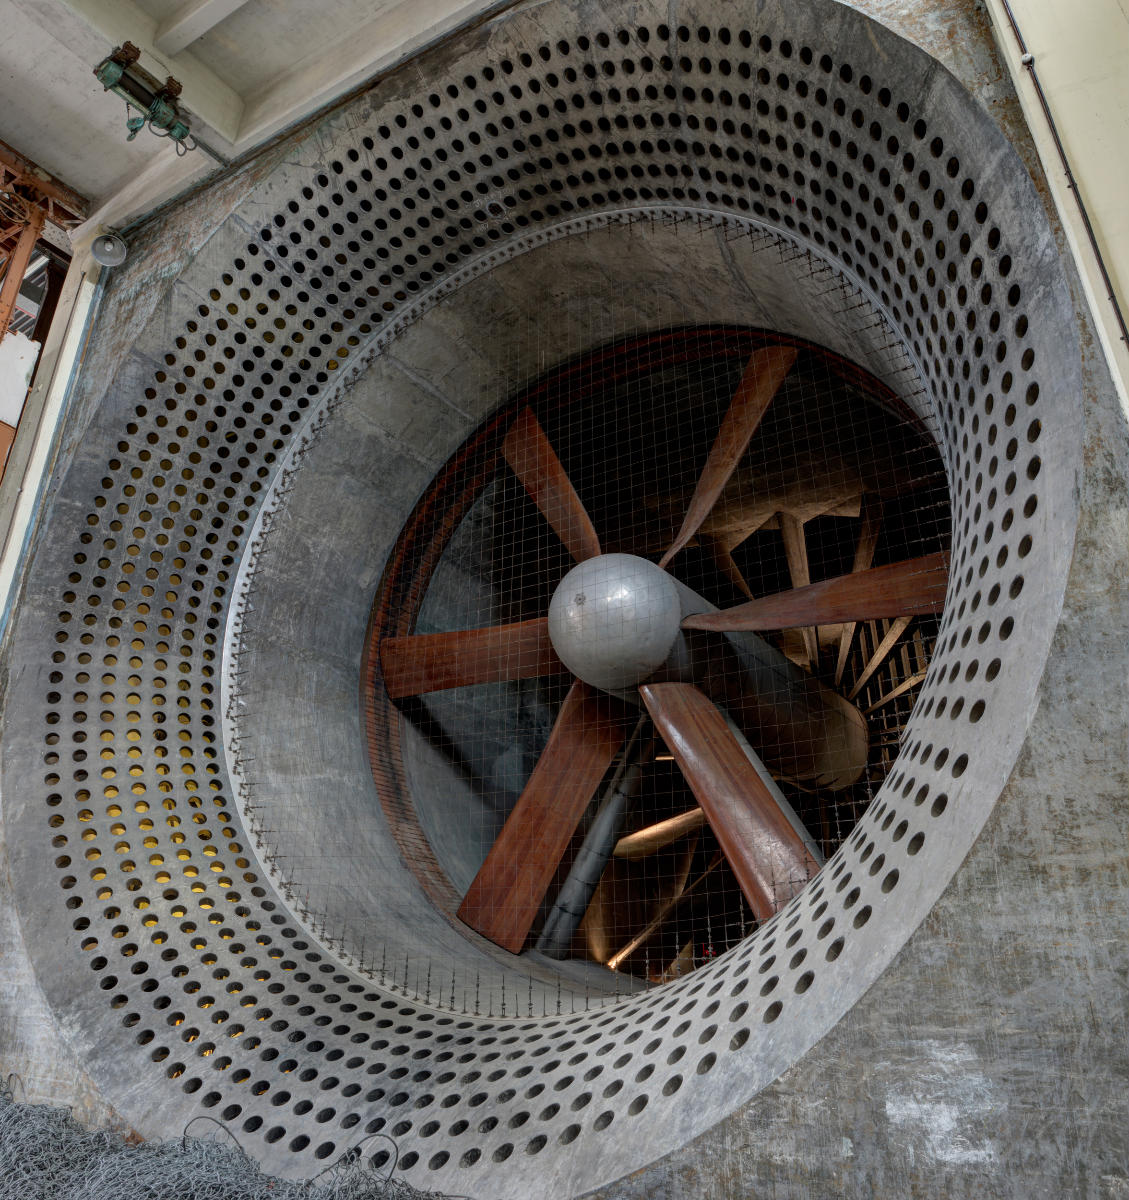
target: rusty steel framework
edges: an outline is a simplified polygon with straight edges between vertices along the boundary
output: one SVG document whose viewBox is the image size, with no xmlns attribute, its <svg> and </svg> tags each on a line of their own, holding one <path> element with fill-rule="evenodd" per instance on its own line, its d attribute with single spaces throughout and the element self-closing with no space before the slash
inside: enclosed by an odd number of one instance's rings
<svg viewBox="0 0 1129 1200">
<path fill-rule="evenodd" d="M 65 230 L 71 230 L 85 219 L 89 210 L 88 200 L 55 178 L 5 143 L 0 142 L 0 261 L 4 266 L 3 283 L 0 287 L 0 339 L 7 332 L 25 273 L 45 224 L 51 223 Z"/>
</svg>

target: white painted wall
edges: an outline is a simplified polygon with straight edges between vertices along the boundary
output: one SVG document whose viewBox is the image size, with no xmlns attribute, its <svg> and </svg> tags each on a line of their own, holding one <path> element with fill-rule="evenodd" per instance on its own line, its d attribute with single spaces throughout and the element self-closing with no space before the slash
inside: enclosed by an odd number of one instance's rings
<svg viewBox="0 0 1129 1200">
<path fill-rule="evenodd" d="M 1129 3 L 1125 0 L 1010 0 L 1011 8 L 1030 54 L 1087 210 L 1122 312 L 1129 318 Z M 1073 195 L 1070 190 L 1027 67 L 1023 61 L 1002 0 L 986 0 L 999 43 L 1013 77 L 1057 205 L 1081 271 L 1123 402 L 1129 412 L 1129 349 L 1122 341 Z"/>
<path fill-rule="evenodd" d="M 31 377 L 39 351 L 39 344 L 32 341 L 20 332 L 11 330 L 0 341 L 0 421 L 13 427 L 18 424 Z"/>
</svg>

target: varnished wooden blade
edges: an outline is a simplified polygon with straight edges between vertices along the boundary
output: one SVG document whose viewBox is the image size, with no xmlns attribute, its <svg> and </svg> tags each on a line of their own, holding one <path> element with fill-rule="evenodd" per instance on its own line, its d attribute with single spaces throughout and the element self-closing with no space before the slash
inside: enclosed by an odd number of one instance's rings
<svg viewBox="0 0 1129 1200">
<path fill-rule="evenodd" d="M 869 493 L 862 496 L 860 502 L 860 533 L 852 566 L 852 573 L 859 573 L 871 567 L 882 520 L 883 502 L 879 496 Z M 857 623 L 848 621 L 841 630 L 835 674 L 835 685 L 840 685 L 847 662 Z"/>
<path fill-rule="evenodd" d="M 820 867 L 729 729 L 726 719 L 707 696 L 692 685 L 677 683 L 643 684 L 639 690 L 646 707 L 694 793 L 743 892 L 758 920 L 766 920 L 787 903 L 818 871 Z"/>
<path fill-rule="evenodd" d="M 927 672 L 922 670 L 909 677 L 880 698 L 865 710 L 865 715 L 869 715 L 873 712 L 922 683 L 926 676 Z"/>
<path fill-rule="evenodd" d="M 867 661 L 847 696 L 848 700 L 854 700 L 872 676 L 884 662 L 912 620 L 912 616 L 902 616 L 893 621 Z"/>
<path fill-rule="evenodd" d="M 750 599 L 755 598 L 747 582 L 733 558 L 731 551 L 723 539 L 705 536 L 701 538 L 702 543 L 709 552 L 720 575 Z"/>
<path fill-rule="evenodd" d="M 694 943 L 692 939 L 686 943 L 675 958 L 658 978 L 657 982 L 668 982 L 688 974 L 694 969 Z"/>
<path fill-rule="evenodd" d="M 705 815 L 699 807 L 639 830 L 619 839 L 612 852 L 616 858 L 639 859 L 655 853 L 692 831 L 697 830 L 705 822 Z"/>
<path fill-rule="evenodd" d="M 835 578 L 751 601 L 720 612 L 695 614 L 683 619 L 683 628 L 723 631 L 748 631 L 780 629 L 909 615 L 938 614 L 943 608 L 948 577 L 948 554 L 938 553 Z"/>
<path fill-rule="evenodd" d="M 672 913 L 680 904 L 695 894 L 700 885 L 718 868 L 723 860 L 722 854 L 716 854 L 701 874 L 691 883 L 682 885 L 673 895 L 661 903 L 658 910 L 642 931 L 625 946 L 607 959 L 606 966 L 615 971 L 622 962 L 638 949 L 652 936 L 657 932 Z"/>
<path fill-rule="evenodd" d="M 577 680 L 566 697 L 542 755 L 459 908 L 458 917 L 483 936 L 515 954 L 520 952 L 548 887 L 572 835 L 593 794 L 624 741 L 627 725 L 625 708 Z"/>
<path fill-rule="evenodd" d="M 710 512 L 741 459 L 768 406 L 791 369 L 798 353 L 792 347 L 772 346 L 758 351 L 751 357 L 713 443 L 678 535 L 658 564 L 664 567 L 690 541 Z"/>
<path fill-rule="evenodd" d="M 778 516 L 791 581 L 795 590 L 810 585 L 810 571 L 803 522 L 790 513 L 781 511 Z M 801 629 L 805 661 L 799 665 L 809 668 L 818 661 L 818 643 L 814 627 L 804 625 Z"/>
<path fill-rule="evenodd" d="M 380 661 L 385 688 L 392 699 L 472 684 L 529 678 L 564 673 L 568 671 L 551 646 L 546 619 L 538 618 L 518 623 L 464 631 L 386 638 L 380 645 Z"/>
<path fill-rule="evenodd" d="M 538 508 L 560 538 L 574 559 L 582 561 L 600 554 L 600 543 L 593 524 L 532 410 L 525 407 L 514 421 L 502 445 L 502 454 Z"/>
</svg>

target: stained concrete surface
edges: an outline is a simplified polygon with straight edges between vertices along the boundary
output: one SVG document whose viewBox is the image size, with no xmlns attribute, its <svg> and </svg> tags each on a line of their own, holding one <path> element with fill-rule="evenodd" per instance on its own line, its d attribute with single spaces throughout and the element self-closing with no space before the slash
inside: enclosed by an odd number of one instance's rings
<svg viewBox="0 0 1129 1200">
<path fill-rule="evenodd" d="M 1024 1200 L 1113 1200 L 1129 1192 L 1129 1032 L 1125 951 L 1129 873 L 1126 850 L 1129 720 L 1127 705 L 1129 601 L 1123 582 L 1129 572 L 1129 439 L 1114 396 L 1099 386 L 1087 409 L 1081 521 L 1066 604 L 1043 683 L 1038 711 L 1018 766 L 973 850 L 939 903 L 876 985 L 800 1063 L 705 1135 L 630 1178 L 587 1194 L 590 1200 L 649 1200 L 846 1197 Z M 1090 379 L 1100 384 L 1105 364 L 1090 354 Z"/>
<path fill-rule="evenodd" d="M 1126 1003 L 1123 936 L 1129 883 L 1125 857 L 1127 656 L 1124 639 L 1129 613 L 1123 582 L 1129 570 L 1126 431 L 1099 355 L 1088 351 L 1082 513 L 1068 593 L 1032 730 L 1013 777 L 968 859 L 937 907 L 877 984 L 826 1039 L 757 1098 L 700 1138 L 630 1179 L 588 1194 L 603 1197 L 873 1196 L 1117 1197 L 1129 1188 L 1125 1155 Z M 975 5 L 932 6 L 925 18 L 896 5 L 865 6 L 942 58 L 1007 126 L 1015 112 Z M 100 1104 L 66 1054 L 20 955 L 18 930 L 4 938 L 19 1016 L 6 1030 L 25 1056 L 30 1084 L 45 1098 L 65 1095 L 70 1074 L 81 1110 L 96 1119 Z"/>
</svg>

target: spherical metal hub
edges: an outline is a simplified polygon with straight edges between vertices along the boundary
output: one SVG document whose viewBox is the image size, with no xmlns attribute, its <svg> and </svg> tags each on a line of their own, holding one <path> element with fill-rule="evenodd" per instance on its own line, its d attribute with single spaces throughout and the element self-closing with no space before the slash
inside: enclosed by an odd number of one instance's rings
<svg viewBox="0 0 1129 1200">
<path fill-rule="evenodd" d="M 682 612 L 677 585 L 667 572 L 646 559 L 626 554 L 605 554 L 581 562 L 562 579 L 550 603 L 548 619 L 550 639 L 559 657 L 574 674 L 594 687 L 613 692 L 631 688 L 653 675 L 668 659 L 678 638 Z"/>
</svg>

